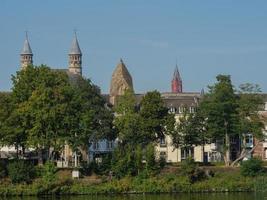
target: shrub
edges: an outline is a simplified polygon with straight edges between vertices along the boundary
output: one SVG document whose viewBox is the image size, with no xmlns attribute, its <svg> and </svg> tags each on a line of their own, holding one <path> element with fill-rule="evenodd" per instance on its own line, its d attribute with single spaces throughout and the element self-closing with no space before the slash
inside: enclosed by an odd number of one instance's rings
<svg viewBox="0 0 267 200">
<path fill-rule="evenodd" d="M 160 169 L 163 169 L 166 165 L 166 159 L 164 157 L 160 157 L 159 161 L 159 165 Z"/>
<path fill-rule="evenodd" d="M 128 146 L 124 148 L 116 148 L 113 153 L 111 164 L 112 170 L 117 178 L 121 178 L 127 175 L 135 176 L 138 172 L 138 170 L 136 166 L 134 149 L 132 147 Z"/>
<path fill-rule="evenodd" d="M 256 158 L 252 158 L 250 159 L 242 162 L 240 168 L 241 174 L 244 176 L 256 176 L 262 174 L 263 170 L 263 163 L 260 159 Z"/>
<path fill-rule="evenodd" d="M 206 176 L 205 171 L 200 168 L 199 167 L 194 161 L 191 157 L 190 157 L 183 161 L 182 160 L 181 167 L 182 173 L 187 176 L 190 183 L 194 183 L 194 182 L 202 180 L 206 178 Z"/>
<path fill-rule="evenodd" d="M 27 162 L 23 160 L 16 160 L 12 162 L 8 165 L 8 174 L 13 184 L 14 183 L 20 183 L 24 182 L 26 183 L 30 183 L 34 177 L 35 173 L 34 166 L 30 163 Z"/>
<path fill-rule="evenodd" d="M 47 184 L 48 184 L 55 181 L 56 179 L 56 172 L 57 170 L 54 163 L 50 161 L 47 161 L 43 167 L 42 172 L 42 180 Z"/>
<path fill-rule="evenodd" d="M 150 144 L 146 147 L 146 152 L 145 156 L 146 162 L 146 169 L 149 171 L 153 171 L 157 169 L 157 167 L 155 157 L 155 149 L 154 145 Z"/>
</svg>

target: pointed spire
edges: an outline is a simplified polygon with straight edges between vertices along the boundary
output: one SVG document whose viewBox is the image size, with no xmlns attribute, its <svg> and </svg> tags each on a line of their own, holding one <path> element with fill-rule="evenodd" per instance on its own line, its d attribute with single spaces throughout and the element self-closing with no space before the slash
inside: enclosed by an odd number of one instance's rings
<svg viewBox="0 0 267 200">
<path fill-rule="evenodd" d="M 72 42 L 71 48 L 70 49 L 69 54 L 73 54 L 82 55 L 81 49 L 80 49 L 77 37 L 76 31 L 74 31 L 74 38 Z"/>
<path fill-rule="evenodd" d="M 177 62 L 175 68 L 173 75 L 173 78 L 171 84 L 172 92 L 175 93 L 182 93 L 183 91 L 182 80 L 179 72 Z"/>
<path fill-rule="evenodd" d="M 177 63 L 176 65 L 173 76 L 173 80 L 177 79 L 177 80 L 181 81 L 181 77 L 179 71 Z"/>
<path fill-rule="evenodd" d="M 21 55 L 33 55 L 29 42 L 28 38 L 28 34 L 26 30 L 26 38 L 25 39 L 23 48 L 21 52 Z"/>
</svg>

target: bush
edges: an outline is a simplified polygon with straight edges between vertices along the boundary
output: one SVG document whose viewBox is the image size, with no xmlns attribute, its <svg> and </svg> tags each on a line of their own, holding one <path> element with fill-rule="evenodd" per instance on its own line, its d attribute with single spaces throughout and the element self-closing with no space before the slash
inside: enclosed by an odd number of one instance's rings
<svg viewBox="0 0 267 200">
<path fill-rule="evenodd" d="M 183 161 L 182 160 L 181 167 L 182 173 L 187 176 L 188 179 L 190 183 L 194 183 L 194 182 L 202 180 L 206 178 L 207 177 L 205 173 L 205 171 L 200 168 L 199 167 L 194 161 L 191 157 L 190 157 Z"/>
<path fill-rule="evenodd" d="M 164 157 L 160 157 L 159 161 L 159 165 L 160 169 L 163 169 L 166 165 L 166 159 Z"/>
<path fill-rule="evenodd" d="M 146 169 L 151 172 L 157 169 L 157 167 L 155 157 L 155 149 L 154 145 L 150 144 L 146 147 L 145 160 L 146 158 Z"/>
<path fill-rule="evenodd" d="M 48 184 L 54 182 L 56 179 L 56 172 L 57 170 L 54 163 L 50 161 L 47 161 L 43 167 L 42 172 L 42 179 L 44 182 L 44 183 Z"/>
<path fill-rule="evenodd" d="M 256 158 L 252 158 L 250 159 L 242 162 L 240 168 L 241 174 L 244 176 L 256 176 L 262 174 L 263 170 L 263 163 L 260 159 Z"/>
<path fill-rule="evenodd" d="M 12 162 L 8 165 L 8 174 L 13 184 L 14 183 L 20 183 L 24 182 L 26 183 L 30 183 L 34 177 L 35 173 L 34 166 L 30 163 L 27 162 L 23 160 L 16 160 Z"/>
</svg>

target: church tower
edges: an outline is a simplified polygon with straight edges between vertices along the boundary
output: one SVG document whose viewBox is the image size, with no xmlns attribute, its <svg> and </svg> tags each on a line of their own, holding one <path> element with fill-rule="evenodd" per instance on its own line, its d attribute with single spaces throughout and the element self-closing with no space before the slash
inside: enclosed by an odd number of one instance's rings
<svg viewBox="0 0 267 200">
<path fill-rule="evenodd" d="M 173 78 L 171 84 L 172 89 L 172 93 L 181 93 L 183 92 L 182 87 L 182 81 L 177 65 L 176 66 L 174 71 Z"/>
<path fill-rule="evenodd" d="M 120 59 L 120 61 L 117 66 L 113 72 L 112 77 L 110 88 L 110 102 L 113 106 L 116 102 L 117 97 L 123 95 L 125 91 L 129 89 L 133 90 L 133 87 L 132 78 L 122 59 Z"/>
<path fill-rule="evenodd" d="M 33 54 L 29 43 L 27 31 L 26 33 L 26 37 L 25 39 L 23 48 L 20 55 L 21 61 L 20 59 L 21 65 L 21 69 L 25 69 L 28 65 L 32 65 L 33 63 Z"/>
<path fill-rule="evenodd" d="M 78 42 L 76 32 L 75 34 L 69 53 L 69 72 L 73 74 L 83 75 L 82 74 L 82 53 Z"/>
</svg>

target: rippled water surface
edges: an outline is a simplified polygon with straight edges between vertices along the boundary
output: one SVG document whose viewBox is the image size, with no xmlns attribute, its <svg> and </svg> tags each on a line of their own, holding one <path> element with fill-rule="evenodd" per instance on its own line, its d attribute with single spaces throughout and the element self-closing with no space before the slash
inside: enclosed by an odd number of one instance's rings
<svg viewBox="0 0 267 200">
<path fill-rule="evenodd" d="M 57 199 L 68 200 L 267 200 L 267 193 L 237 193 L 227 194 L 223 193 L 225 194 L 187 194 L 165 195 L 113 195 L 115 196 L 110 195 L 104 196 L 101 195 L 97 196 L 73 196 L 51 197 L 30 197 L 2 198 L 0 197 L 1 200 L 4 199 L 4 200 L 8 199 L 13 200 L 53 200 Z"/>
</svg>

